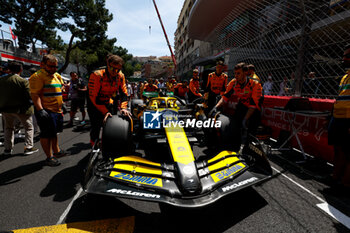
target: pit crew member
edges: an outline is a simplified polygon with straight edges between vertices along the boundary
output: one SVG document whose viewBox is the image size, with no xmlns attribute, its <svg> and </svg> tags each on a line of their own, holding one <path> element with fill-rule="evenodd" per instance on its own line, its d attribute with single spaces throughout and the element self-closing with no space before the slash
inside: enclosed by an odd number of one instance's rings
<svg viewBox="0 0 350 233">
<path fill-rule="evenodd" d="M 224 66 L 224 62 L 220 60 L 220 61 L 217 62 L 216 67 L 216 71 L 209 74 L 208 76 L 208 80 L 205 92 L 205 99 L 207 100 L 208 110 L 212 109 L 215 105 L 217 100 L 217 97 L 225 93 L 226 88 L 228 79 L 228 76 L 224 73 L 223 72 Z"/>
<path fill-rule="evenodd" d="M 189 89 L 188 96 L 189 102 L 193 102 L 194 100 L 202 97 L 202 94 L 198 91 L 200 91 L 199 74 L 198 76 L 199 72 L 198 69 L 194 69 L 193 72 L 193 77 L 190 81 L 189 85 Z"/>
<path fill-rule="evenodd" d="M 232 124 L 232 128 L 234 135 L 232 142 L 232 149 L 235 151 L 239 151 L 242 140 L 242 129 L 246 130 L 247 133 L 254 134 L 260 122 L 260 108 L 259 101 L 262 95 L 262 89 L 261 84 L 257 81 L 246 76 L 247 67 L 244 63 L 240 63 L 235 66 L 234 70 L 235 78 L 229 83 L 226 91 L 220 100 L 217 104 L 211 111 L 208 115 L 213 115 L 217 110 L 220 107 L 224 105 L 226 108 L 225 113 L 231 118 Z"/>
<path fill-rule="evenodd" d="M 105 69 L 97 70 L 90 75 L 88 86 L 88 93 L 89 95 L 87 103 L 88 112 L 91 124 L 90 138 L 90 142 L 93 146 L 95 142 L 99 137 L 100 129 L 106 121 L 108 117 L 112 117 L 113 109 L 120 108 L 121 115 L 127 116 L 131 115 L 127 108 L 127 98 L 128 94 L 124 75 L 121 70 L 124 63 L 123 59 L 116 55 L 109 55 L 107 58 L 107 66 Z M 118 104 L 120 101 L 120 107 Z"/>
</svg>

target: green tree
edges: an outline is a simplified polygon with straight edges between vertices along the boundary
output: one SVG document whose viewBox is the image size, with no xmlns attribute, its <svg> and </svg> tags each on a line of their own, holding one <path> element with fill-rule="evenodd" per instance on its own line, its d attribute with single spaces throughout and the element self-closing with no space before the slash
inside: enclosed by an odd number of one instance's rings
<svg viewBox="0 0 350 233">
<path fill-rule="evenodd" d="M 73 22 L 66 22 L 60 25 L 59 28 L 64 31 L 69 31 L 71 35 L 66 54 L 64 64 L 59 71 L 60 72 L 66 69 L 70 61 L 70 54 L 74 48 L 79 48 L 88 52 L 86 53 L 93 53 L 97 50 L 115 43 L 117 39 L 108 39 L 106 35 L 107 27 L 108 27 L 107 23 L 113 20 L 113 16 L 105 7 L 105 0 L 71 0 L 65 3 L 69 18 L 73 20 Z M 100 52 L 99 57 L 104 53 Z"/>
<path fill-rule="evenodd" d="M 15 23 L 15 27 L 13 31 L 18 37 L 19 43 L 19 47 L 26 50 L 28 45 L 31 44 L 33 52 L 36 52 L 35 47 L 36 42 L 39 40 L 50 46 L 55 46 L 55 48 L 62 48 L 63 42 L 61 38 L 57 36 L 55 28 L 59 25 L 60 19 L 66 17 L 67 13 L 65 9 L 65 1 L 59 0 L 28 0 L 24 1 L 6 0 L 0 0 L 0 21 L 10 24 Z"/>
</svg>

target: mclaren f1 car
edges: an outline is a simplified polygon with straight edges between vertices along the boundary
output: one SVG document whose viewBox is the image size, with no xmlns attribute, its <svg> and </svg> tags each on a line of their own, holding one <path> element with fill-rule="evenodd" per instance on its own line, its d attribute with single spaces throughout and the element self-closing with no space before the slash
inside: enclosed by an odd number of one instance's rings
<svg viewBox="0 0 350 233">
<path fill-rule="evenodd" d="M 230 138 L 230 133 L 228 129 L 229 119 L 223 115 L 210 119 L 200 119 L 199 114 L 192 112 L 193 118 L 181 116 L 181 110 L 187 108 L 199 110 L 192 106 L 179 106 L 179 100 L 174 97 L 154 97 L 149 100 L 146 106 L 142 108 L 142 114 L 136 114 L 139 124 L 138 132 L 142 131 L 142 136 L 135 137 L 136 121 L 116 115 L 108 119 L 103 129 L 101 143 L 96 143 L 91 153 L 83 184 L 85 192 L 90 193 L 164 203 L 181 207 L 198 207 L 207 205 L 229 194 L 258 183 L 271 177 L 272 171 L 269 163 L 259 142 L 252 140 L 241 153 L 228 150 L 222 142 L 224 138 Z M 205 122 L 197 123 L 201 120 L 221 122 L 221 127 L 215 128 L 215 124 L 209 123 L 214 128 L 206 132 L 217 139 L 216 149 L 205 155 L 199 154 L 195 148 L 199 140 L 196 136 Z M 148 145 L 149 153 L 141 154 L 134 151 L 134 143 L 139 140 Z M 195 126 L 196 130 L 186 128 L 185 123 Z M 151 125 L 156 121 L 162 123 Z M 161 155 L 154 158 L 154 154 Z"/>
</svg>

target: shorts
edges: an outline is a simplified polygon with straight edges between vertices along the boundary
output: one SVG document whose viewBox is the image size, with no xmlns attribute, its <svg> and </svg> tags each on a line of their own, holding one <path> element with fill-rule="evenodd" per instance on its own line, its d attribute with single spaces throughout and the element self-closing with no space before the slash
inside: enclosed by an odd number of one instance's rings
<svg viewBox="0 0 350 233">
<path fill-rule="evenodd" d="M 73 112 L 77 112 L 77 111 L 79 107 L 80 112 L 84 112 L 85 110 L 85 99 L 83 98 L 76 98 L 71 100 L 71 111 Z"/>
<path fill-rule="evenodd" d="M 35 112 L 35 116 L 37 120 L 38 125 L 40 129 L 40 138 L 53 138 L 57 136 L 57 132 L 58 133 L 63 131 L 63 114 L 61 113 L 57 113 L 46 110 L 50 116 L 50 118 L 49 120 L 45 119 L 41 119 L 36 110 Z"/>
<path fill-rule="evenodd" d="M 342 118 L 336 118 L 332 117 L 329 124 L 328 129 L 328 144 L 331 145 L 335 145 L 349 147 L 350 137 L 349 131 L 350 127 L 350 119 Z"/>
</svg>

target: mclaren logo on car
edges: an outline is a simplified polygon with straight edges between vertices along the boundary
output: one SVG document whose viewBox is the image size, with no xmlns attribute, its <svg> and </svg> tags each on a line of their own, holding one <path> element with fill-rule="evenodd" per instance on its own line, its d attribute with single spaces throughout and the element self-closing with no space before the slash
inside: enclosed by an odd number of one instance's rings
<svg viewBox="0 0 350 233">
<path fill-rule="evenodd" d="M 159 199 L 161 196 L 156 194 L 152 194 L 139 192 L 127 190 L 117 189 L 112 189 L 105 191 L 109 193 L 120 194 L 132 196 L 141 197 L 151 198 L 155 198 Z"/>
<path fill-rule="evenodd" d="M 239 187 L 253 182 L 259 179 L 255 177 L 252 177 L 252 178 L 236 183 L 233 184 L 222 188 L 222 191 L 225 192 L 230 191 Z"/>
</svg>

